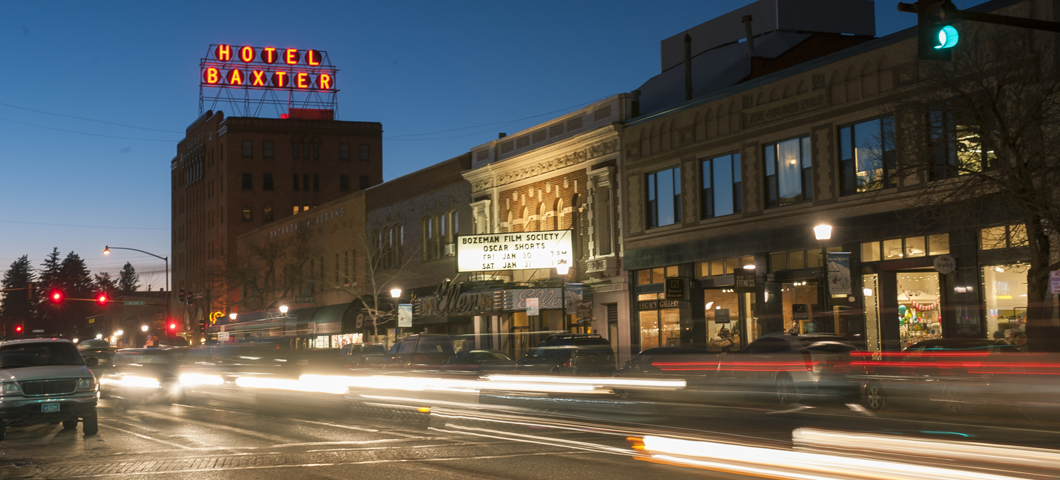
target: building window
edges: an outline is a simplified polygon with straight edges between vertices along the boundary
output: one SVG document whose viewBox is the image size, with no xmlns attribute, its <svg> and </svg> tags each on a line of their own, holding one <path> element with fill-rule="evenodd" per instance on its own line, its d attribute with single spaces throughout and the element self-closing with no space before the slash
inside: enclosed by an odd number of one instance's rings
<svg viewBox="0 0 1060 480">
<path fill-rule="evenodd" d="M 267 204 L 263 206 L 263 222 L 271 222 L 274 218 L 273 213 L 273 209 L 272 205 Z"/>
<path fill-rule="evenodd" d="M 950 104 L 929 107 L 927 126 L 928 126 L 933 158 L 930 174 L 930 180 L 939 180 L 982 171 L 984 165 L 982 152 L 986 151 L 986 166 L 994 157 L 993 151 L 986 150 L 978 132 L 979 128 L 960 121 L 956 117 Z"/>
<path fill-rule="evenodd" d="M 806 136 L 766 146 L 764 153 L 767 189 L 767 207 L 782 206 L 801 202 L 812 199 L 812 166 L 810 145 L 810 137 Z"/>
<path fill-rule="evenodd" d="M 1020 224 L 1009 225 L 985 228 L 980 230 L 980 250 L 988 250 L 1005 248 L 1024 247 L 1028 246 L 1028 239 L 1025 226 Z"/>
<path fill-rule="evenodd" d="M 295 173 L 294 175 L 293 173 L 293 184 L 292 182 L 293 187 L 293 191 L 299 191 L 299 174 Z"/>
<path fill-rule="evenodd" d="M 897 167 L 894 136 L 894 116 L 887 116 L 840 128 L 839 133 L 840 155 L 842 176 L 841 181 L 843 194 L 851 194 L 876 190 L 897 185 L 896 171 Z"/>
<path fill-rule="evenodd" d="M 349 175 L 339 175 L 339 186 L 340 191 L 350 191 L 350 180 Z"/>
<path fill-rule="evenodd" d="M 861 262 L 869 262 L 941 255 L 950 254 L 949 237 L 947 233 L 910 237 L 895 239 L 890 239 L 881 241 L 867 242 L 861 244 Z"/>
<path fill-rule="evenodd" d="M 361 175 L 359 179 L 360 186 L 360 190 L 365 190 L 369 188 L 370 187 L 370 183 L 369 176 L 363 175 Z"/>
<path fill-rule="evenodd" d="M 248 158 L 252 157 L 252 146 L 253 142 L 245 139 L 242 143 L 242 158 Z"/>
<path fill-rule="evenodd" d="M 242 173 L 242 190 L 252 190 L 253 188 L 252 173 Z"/>
<path fill-rule="evenodd" d="M 273 175 L 270 173 L 264 173 L 263 176 L 263 190 L 268 190 L 270 191 L 274 189 Z"/>
<path fill-rule="evenodd" d="M 664 282 L 664 278 L 675 277 L 679 276 L 678 272 L 679 270 L 677 266 L 670 266 L 668 267 L 658 267 L 649 269 L 645 269 L 637 271 L 637 285 L 646 285 Z"/>
<path fill-rule="evenodd" d="M 263 158 L 274 158 L 273 151 L 273 141 L 263 141 Z"/>
<path fill-rule="evenodd" d="M 299 206 L 298 205 L 294 205 L 293 208 L 293 214 L 298 214 L 300 210 Z"/>
<path fill-rule="evenodd" d="M 365 144 L 359 144 L 359 160 L 364 161 L 370 161 L 369 152 L 369 145 Z"/>
<path fill-rule="evenodd" d="M 397 263 L 400 267 L 404 260 L 404 238 L 403 225 L 400 224 L 395 227 L 397 231 L 397 251 L 396 253 Z"/>
<path fill-rule="evenodd" d="M 292 158 L 295 159 L 299 159 L 299 143 L 297 142 L 293 142 L 291 143 L 292 149 Z"/>
<path fill-rule="evenodd" d="M 680 168 L 674 168 L 653 173 L 647 175 L 648 209 L 648 227 L 650 228 L 674 224 L 681 221 L 681 211 Z"/>
<path fill-rule="evenodd" d="M 309 180 L 309 175 L 307 174 L 303 174 L 303 191 L 307 191 L 306 192 L 310 191 Z"/>
<path fill-rule="evenodd" d="M 751 255 L 746 257 L 732 258 L 700 262 L 698 275 L 701 277 L 711 277 L 727 275 L 732 275 L 737 270 L 749 267 L 748 271 L 754 267 L 754 259 Z"/>
<path fill-rule="evenodd" d="M 737 213 L 742 211 L 741 162 L 740 154 L 734 153 L 701 161 L 702 179 L 701 206 L 703 218 L 713 218 Z"/>
<path fill-rule="evenodd" d="M 319 175 L 317 174 L 313 174 L 313 191 L 320 191 L 320 184 Z"/>
<path fill-rule="evenodd" d="M 303 143 L 302 146 L 302 158 L 305 159 L 310 159 L 310 155 L 309 150 L 310 147 L 308 143 Z"/>
<path fill-rule="evenodd" d="M 339 144 L 339 160 L 350 160 L 349 144 Z"/>
<path fill-rule="evenodd" d="M 244 221 L 248 221 L 248 222 L 253 220 L 252 215 L 252 210 L 250 206 L 248 205 L 243 205 L 242 208 L 242 220 Z"/>
<path fill-rule="evenodd" d="M 320 157 L 320 144 L 318 143 L 314 143 L 312 148 L 313 152 L 313 159 L 319 159 Z"/>
<path fill-rule="evenodd" d="M 421 220 L 421 225 L 423 233 L 423 239 L 422 244 L 424 245 L 423 252 L 423 260 L 428 261 L 433 260 L 433 248 L 431 248 L 435 239 L 434 224 L 434 220 L 432 217 L 428 217 Z"/>
</svg>

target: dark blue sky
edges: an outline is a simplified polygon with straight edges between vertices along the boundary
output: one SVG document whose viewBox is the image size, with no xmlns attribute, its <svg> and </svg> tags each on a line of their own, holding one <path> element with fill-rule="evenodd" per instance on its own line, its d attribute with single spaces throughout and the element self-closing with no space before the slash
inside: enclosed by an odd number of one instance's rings
<svg viewBox="0 0 1060 480">
<path fill-rule="evenodd" d="M 512 133 L 607 96 L 634 89 L 659 71 L 659 40 L 751 2 L 743 0 L 688 0 L 646 1 L 582 0 L 522 2 L 351 2 L 242 2 L 9 2 L 0 21 L 0 40 L 8 62 L 0 79 L 0 152 L 4 174 L 0 193 L 0 270 L 25 253 L 36 266 L 53 247 L 80 254 L 94 271 L 117 272 L 125 261 L 131 261 L 155 289 L 164 284 L 161 261 L 131 252 L 101 255 L 105 244 L 138 248 L 169 257 L 170 198 L 169 165 L 184 129 L 198 114 L 198 63 L 211 43 L 325 49 L 339 70 L 339 115 L 342 120 L 379 121 L 384 127 L 384 179 L 396 177 L 466 152 L 502 132 Z M 897 13 L 896 0 L 875 1 L 878 37 L 915 25 L 915 15 Z M 15 107 L 134 126 L 140 129 L 34 112 Z M 441 134 L 408 136 L 477 125 L 490 125 Z M 957 1 L 960 8 L 982 3 L 978 0 Z"/>
</svg>

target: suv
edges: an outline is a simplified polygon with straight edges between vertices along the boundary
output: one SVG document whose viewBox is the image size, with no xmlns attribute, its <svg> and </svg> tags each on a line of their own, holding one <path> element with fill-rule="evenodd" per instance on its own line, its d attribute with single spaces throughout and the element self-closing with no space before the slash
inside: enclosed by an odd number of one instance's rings
<svg viewBox="0 0 1060 480">
<path fill-rule="evenodd" d="M 451 338 L 447 335 L 414 334 L 395 344 L 383 358 L 383 367 L 389 369 L 404 368 L 408 369 L 419 368 L 437 368 L 444 364 L 455 354 Z"/>
<path fill-rule="evenodd" d="M 544 373 L 555 375 L 589 375 L 593 374 L 612 375 L 615 369 L 615 356 L 608 340 L 596 334 L 565 334 L 550 336 L 530 353 L 516 363 L 516 370 L 521 372 Z"/>
<path fill-rule="evenodd" d="M 70 340 L 56 339 L 25 339 L 0 342 L 0 440 L 3 439 L 8 424 L 62 423 L 65 430 L 75 428 L 80 419 L 85 435 L 97 434 L 98 428 L 96 407 L 98 399 L 98 384 L 89 368 L 96 365 L 97 359 L 90 359 L 87 363 Z"/>
<path fill-rule="evenodd" d="M 725 380 L 741 383 L 749 381 L 757 388 L 763 388 L 781 404 L 795 403 L 804 398 L 827 396 L 847 400 L 857 398 L 859 385 L 848 377 L 852 374 L 850 353 L 859 350 L 845 338 L 832 333 L 796 334 L 778 332 L 763 335 L 753 341 L 738 354 L 720 362 L 718 369 L 726 373 Z"/>
</svg>

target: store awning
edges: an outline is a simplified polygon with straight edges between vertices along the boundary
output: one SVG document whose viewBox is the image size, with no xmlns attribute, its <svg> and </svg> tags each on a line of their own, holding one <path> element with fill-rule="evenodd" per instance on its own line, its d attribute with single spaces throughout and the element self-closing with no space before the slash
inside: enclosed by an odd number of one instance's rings
<svg viewBox="0 0 1060 480">
<path fill-rule="evenodd" d="M 339 323 L 341 322 L 346 311 L 353 304 L 349 303 L 340 304 L 321 307 L 315 311 L 310 321 L 318 324 L 327 323 Z"/>
</svg>

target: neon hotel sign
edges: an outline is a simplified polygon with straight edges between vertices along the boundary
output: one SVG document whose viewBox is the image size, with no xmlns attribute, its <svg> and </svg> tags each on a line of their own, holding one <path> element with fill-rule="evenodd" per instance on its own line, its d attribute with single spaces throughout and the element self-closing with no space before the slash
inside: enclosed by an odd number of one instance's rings
<svg viewBox="0 0 1060 480">
<path fill-rule="evenodd" d="M 201 70 L 201 85 L 226 86 L 238 86 L 256 88 L 280 88 L 310 90 L 326 90 L 331 91 L 335 89 L 335 68 L 328 63 L 322 64 L 322 60 L 325 54 L 317 50 L 301 50 L 293 48 L 279 49 L 271 47 L 234 46 L 225 44 L 211 45 L 211 58 L 203 60 Z"/>
</svg>

